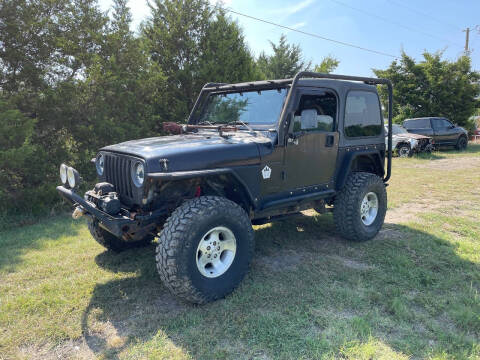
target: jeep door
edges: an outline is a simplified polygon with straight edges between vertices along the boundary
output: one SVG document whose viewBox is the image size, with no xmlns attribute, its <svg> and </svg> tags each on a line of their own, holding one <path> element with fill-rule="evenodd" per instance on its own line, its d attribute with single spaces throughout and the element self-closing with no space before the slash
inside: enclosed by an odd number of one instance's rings
<svg viewBox="0 0 480 360">
<path fill-rule="evenodd" d="M 337 96 L 334 91 L 326 89 L 299 88 L 290 124 L 289 137 L 285 149 L 284 161 L 285 183 L 285 190 L 297 189 L 309 186 L 327 184 L 332 181 L 335 169 L 338 149 L 338 140 L 337 121 L 338 105 Z"/>
</svg>

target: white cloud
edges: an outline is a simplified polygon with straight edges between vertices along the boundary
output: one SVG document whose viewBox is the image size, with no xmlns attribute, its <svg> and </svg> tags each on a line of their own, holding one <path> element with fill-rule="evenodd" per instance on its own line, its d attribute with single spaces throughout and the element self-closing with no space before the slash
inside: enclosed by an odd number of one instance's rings
<svg viewBox="0 0 480 360">
<path fill-rule="evenodd" d="M 305 22 L 300 22 L 289 26 L 290 28 L 297 29 L 301 28 L 306 26 L 308 24 Z"/>
<path fill-rule="evenodd" d="M 315 0 L 306 0 L 294 5 L 284 7 L 284 8 L 272 10 L 271 12 L 277 14 L 281 14 L 285 16 L 293 15 L 293 14 L 297 13 L 311 5 L 311 4 L 315 2 Z"/>
</svg>

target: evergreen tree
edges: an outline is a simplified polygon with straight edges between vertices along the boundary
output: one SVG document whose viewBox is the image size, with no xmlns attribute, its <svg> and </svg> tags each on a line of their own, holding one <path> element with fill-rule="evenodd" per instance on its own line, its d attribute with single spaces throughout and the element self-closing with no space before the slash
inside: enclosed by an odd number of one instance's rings
<svg viewBox="0 0 480 360">
<path fill-rule="evenodd" d="M 197 76 L 200 72 L 199 60 L 202 53 L 201 45 L 210 21 L 213 14 L 208 2 L 204 0 L 153 0 L 151 5 L 152 17 L 144 24 L 143 34 L 147 42 L 152 59 L 159 64 L 160 68 L 167 78 L 166 92 L 168 107 L 158 107 L 158 112 L 165 121 L 183 121 L 194 103 L 196 94 L 203 84 L 198 80 Z"/>
<path fill-rule="evenodd" d="M 259 71 L 263 74 L 263 78 L 268 79 L 280 79 L 293 77 L 297 72 L 310 69 L 311 64 L 310 62 L 306 63 L 303 58 L 302 51 L 298 44 L 289 44 L 285 35 L 282 34 L 277 45 L 270 41 L 273 53 L 272 55 L 266 55 L 263 51 L 257 59 L 257 64 Z"/>
<path fill-rule="evenodd" d="M 0 187 L 11 190 L 4 194 L 16 201 L 7 203 L 12 208 L 35 208 L 39 204 L 47 206 L 53 201 L 57 202 L 54 184 L 58 182 L 58 166 L 61 161 L 72 160 L 79 156 L 74 150 L 76 142 L 72 135 L 72 125 L 77 119 L 76 115 L 83 110 L 78 105 L 78 84 L 101 45 L 106 18 L 98 9 L 95 0 L 53 0 L 21 1 L 5 0 L 0 3 L 0 90 L 3 103 L 3 114 L 0 119 L 0 126 L 4 133 L 0 141 L 0 148 L 11 154 L 14 148 L 19 160 L 17 163 L 8 160 L 3 153 L 2 173 L 8 175 L 1 177 Z M 18 129 L 8 125 L 14 115 L 18 125 L 23 142 L 15 145 L 9 144 L 6 139 L 16 138 Z M 21 154 L 29 154 L 30 158 L 24 163 Z M 15 187 L 11 181 L 15 181 Z"/>
<path fill-rule="evenodd" d="M 321 63 L 320 64 L 315 66 L 314 70 L 315 72 L 324 73 L 329 73 L 333 72 L 337 68 L 339 64 L 339 60 L 334 57 L 330 56 L 327 56 L 323 58 Z"/>
<path fill-rule="evenodd" d="M 208 82 L 224 82 L 231 83 L 256 80 L 259 75 L 255 70 L 255 65 L 254 60 L 247 45 L 242 32 L 238 24 L 229 19 L 223 9 L 217 8 L 214 20 L 209 23 L 200 45 L 202 50 L 199 62 L 200 71 L 199 76 L 199 81 L 202 85 Z"/>
<path fill-rule="evenodd" d="M 157 63 L 167 78 L 166 88 L 163 90 L 166 96 L 165 102 L 168 106 L 159 106 L 156 111 L 164 121 L 184 121 L 192 107 L 201 88 L 206 82 L 234 82 L 251 80 L 255 78 L 253 59 L 247 46 L 240 28 L 226 16 L 225 11 L 220 8 L 212 8 L 207 0 L 154 0 L 151 6 L 152 12 L 152 17 L 143 27 L 143 35 L 149 48 L 152 59 Z"/>
</svg>

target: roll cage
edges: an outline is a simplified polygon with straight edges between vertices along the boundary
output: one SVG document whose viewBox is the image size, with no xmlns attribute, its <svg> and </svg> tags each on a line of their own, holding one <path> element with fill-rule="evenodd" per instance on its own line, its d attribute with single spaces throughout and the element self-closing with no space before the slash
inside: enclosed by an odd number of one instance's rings
<svg viewBox="0 0 480 360">
<path fill-rule="evenodd" d="M 278 87 L 288 87 L 292 90 L 296 89 L 300 79 L 304 78 L 325 79 L 341 80 L 362 82 L 371 85 L 386 85 L 388 90 L 388 110 L 387 171 L 383 181 L 387 182 L 391 176 L 392 150 L 392 123 L 393 89 L 392 82 L 388 79 L 363 77 L 344 75 L 331 74 L 303 71 L 297 73 L 293 78 L 289 79 L 259 81 L 235 84 L 217 83 L 208 83 L 202 88 L 189 117 L 188 123 L 193 120 L 197 111 L 202 104 L 203 100 L 212 92 L 232 92 L 270 89 Z M 279 138 L 284 140 L 289 127 L 288 114 L 288 107 L 293 98 L 294 91 L 288 91 L 286 99 L 283 105 L 278 124 Z"/>
</svg>

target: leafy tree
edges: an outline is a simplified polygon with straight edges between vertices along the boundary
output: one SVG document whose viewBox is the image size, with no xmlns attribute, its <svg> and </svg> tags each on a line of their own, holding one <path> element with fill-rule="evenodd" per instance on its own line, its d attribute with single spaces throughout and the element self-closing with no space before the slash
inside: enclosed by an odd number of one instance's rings
<svg viewBox="0 0 480 360">
<path fill-rule="evenodd" d="M 393 115 L 396 122 L 401 122 L 406 118 L 428 116 L 442 116 L 448 118 L 457 124 L 471 128 L 472 124 L 467 121 L 478 106 L 478 96 L 480 92 L 480 86 L 478 82 L 480 78 L 480 74 L 472 70 L 470 57 L 462 56 L 455 61 L 442 60 L 442 52 L 432 53 L 424 52 L 422 61 L 417 62 L 403 52 L 400 61 L 393 61 L 386 70 L 374 69 L 374 73 L 379 77 L 390 79 L 393 83 L 394 97 Z M 380 89 L 383 103 L 387 104 L 387 94 L 385 89 Z"/>
<path fill-rule="evenodd" d="M 193 104 L 195 94 L 201 86 L 195 75 L 200 72 L 199 61 L 201 50 L 200 44 L 208 27 L 210 19 L 213 15 L 207 0 L 154 0 L 150 4 L 152 15 L 149 21 L 144 24 L 143 31 L 153 61 L 157 62 L 168 79 L 166 88 L 168 108 L 159 108 L 158 113 L 167 121 L 178 121 L 185 117 Z"/>
<path fill-rule="evenodd" d="M 164 77 L 157 64 L 150 60 L 148 50 L 143 40 L 135 37 L 130 30 L 131 16 L 126 0 L 116 0 L 114 3 L 112 19 L 107 28 L 103 46 L 94 59 L 93 63 L 85 72 L 85 81 L 80 82 L 77 86 L 79 93 L 77 103 L 72 105 L 74 109 L 80 108 L 84 110 L 75 114 L 70 114 L 76 121 L 72 123 L 71 130 L 75 140 L 76 151 L 85 154 L 85 160 L 94 156 L 98 148 L 112 143 L 140 137 L 151 136 L 158 133 L 157 120 L 155 109 L 159 103 L 163 103 L 160 91 L 164 85 Z M 82 164 L 89 170 L 93 169 L 84 160 Z"/>
<path fill-rule="evenodd" d="M 169 105 L 157 108 L 160 118 L 166 121 L 182 121 L 188 115 L 201 88 L 207 82 L 228 82 L 250 80 L 254 77 L 253 68 L 253 59 L 246 45 L 241 31 L 237 24 L 230 20 L 221 8 L 212 8 L 207 0 L 154 0 L 151 5 L 152 17 L 143 27 L 142 32 L 150 51 L 151 57 L 158 65 L 167 78 L 166 86 L 163 90 L 166 95 L 165 104 Z"/>
<path fill-rule="evenodd" d="M 259 71 L 263 74 L 263 78 L 274 79 L 290 78 L 300 71 L 309 69 L 312 63 L 304 61 L 301 48 L 298 44 L 289 44 L 285 35 L 282 34 L 277 45 L 270 41 L 273 53 L 272 55 L 268 55 L 263 52 L 260 55 L 257 60 L 257 64 Z"/>
<path fill-rule="evenodd" d="M 0 185 L 0 210 L 5 210 L 9 207 L 19 206 L 25 205 L 27 199 L 20 195 L 32 185 L 32 181 L 38 180 L 38 174 L 32 173 L 29 164 L 35 158 L 36 146 L 31 141 L 35 123 L 34 119 L 29 118 L 25 116 L 13 105 L 4 99 L 0 99 L 0 145 Z"/>
<path fill-rule="evenodd" d="M 334 71 L 338 66 L 340 62 L 339 60 L 332 56 L 327 56 L 323 58 L 321 63 L 320 64 L 315 66 L 314 70 L 315 72 L 324 73 L 330 73 Z"/>
<path fill-rule="evenodd" d="M 78 105 L 78 83 L 84 75 L 84 71 L 92 65 L 92 60 L 101 47 L 107 18 L 98 10 L 95 0 L 38 0 L 34 1 L 22 0 L 5 0 L 0 3 L 0 93 L 3 101 L 2 130 L 6 135 L 0 139 L 0 149 L 7 149 L 2 155 L 2 173 L 0 187 L 6 190 L 7 197 L 16 200 L 8 203 L 8 207 L 29 209 L 47 206 L 58 199 L 53 184 L 58 182 L 58 165 L 60 161 L 72 159 L 77 155 L 73 149 L 75 142 L 71 134 L 72 125 L 76 119 L 72 114 L 79 114 L 83 110 Z M 14 130 L 8 123 L 17 120 L 23 142 L 9 145 L 6 140 L 12 138 Z M 28 161 L 24 161 L 24 156 L 28 156 Z M 11 161 L 16 157 L 18 161 Z"/>
</svg>

